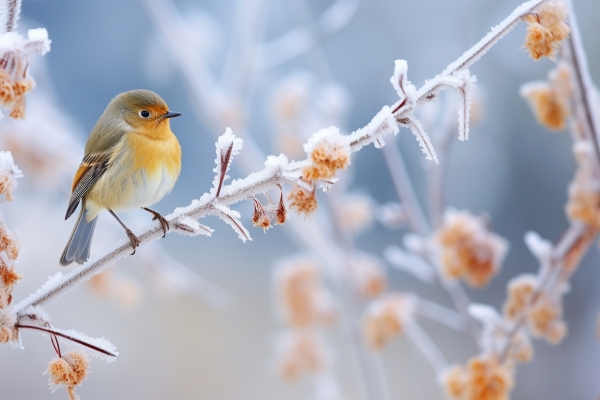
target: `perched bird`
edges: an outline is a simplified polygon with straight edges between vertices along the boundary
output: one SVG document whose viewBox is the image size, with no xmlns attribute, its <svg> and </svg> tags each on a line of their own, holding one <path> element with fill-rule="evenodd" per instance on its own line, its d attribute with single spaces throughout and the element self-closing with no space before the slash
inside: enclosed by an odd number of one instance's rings
<svg viewBox="0 0 600 400">
<path fill-rule="evenodd" d="M 60 259 L 60 264 L 65 266 L 75 261 L 82 264 L 89 258 L 92 237 L 99 213 L 104 209 L 108 210 L 124 228 L 129 239 L 134 252 L 141 242 L 123 223 L 114 212 L 139 207 L 153 214 L 153 220 L 159 219 L 165 236 L 169 226 L 168 221 L 157 212 L 147 208 L 158 201 L 171 191 L 179 175 L 181 167 L 181 148 L 177 139 L 170 128 L 170 119 L 182 114 L 169 111 L 168 106 L 160 96 L 148 90 L 133 90 L 118 95 L 111 101 L 90 133 L 85 149 L 85 155 L 75 175 L 72 186 L 72 192 L 65 219 L 72 215 L 81 201 L 82 205 L 79 217 Z"/>
</svg>

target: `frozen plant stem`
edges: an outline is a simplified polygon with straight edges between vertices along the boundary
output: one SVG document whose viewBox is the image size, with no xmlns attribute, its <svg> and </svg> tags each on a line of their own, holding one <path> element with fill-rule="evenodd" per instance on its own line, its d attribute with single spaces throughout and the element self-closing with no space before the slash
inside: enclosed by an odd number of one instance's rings
<svg viewBox="0 0 600 400">
<path fill-rule="evenodd" d="M 4 0 L 6 9 L 6 19 L 5 32 L 12 32 L 16 27 L 16 22 L 19 17 L 21 6 L 21 0 Z"/>
<path fill-rule="evenodd" d="M 573 71 L 575 75 L 575 81 L 577 90 L 575 91 L 576 101 L 582 106 L 577 109 L 582 112 L 582 116 L 586 127 L 585 132 L 589 140 L 592 141 L 595 154 L 596 165 L 600 172 L 600 147 L 599 143 L 600 125 L 597 115 L 598 110 L 592 110 L 590 95 L 594 89 L 590 76 L 585 53 L 583 49 L 581 37 L 571 0 L 564 0 L 568 3 L 569 9 L 569 23 L 571 31 L 569 36 L 563 45 L 563 49 L 565 49 Z"/>
<path fill-rule="evenodd" d="M 540 298 L 543 292 L 550 286 L 555 286 L 565 282 L 569 279 L 569 276 L 563 274 L 563 264 L 568 254 L 578 246 L 584 245 L 585 249 L 581 250 L 581 256 L 586 253 L 596 235 L 589 235 L 590 228 L 578 223 L 574 223 L 565 232 L 557 244 L 553 248 L 550 266 L 550 270 L 546 275 L 544 280 L 532 294 L 528 303 L 528 307 L 524 307 L 522 313 L 517 319 L 506 340 L 505 346 L 500 353 L 499 363 L 503 363 L 508 359 L 514 340 L 519 332 L 527 321 L 526 310 L 534 306 Z"/>
</svg>

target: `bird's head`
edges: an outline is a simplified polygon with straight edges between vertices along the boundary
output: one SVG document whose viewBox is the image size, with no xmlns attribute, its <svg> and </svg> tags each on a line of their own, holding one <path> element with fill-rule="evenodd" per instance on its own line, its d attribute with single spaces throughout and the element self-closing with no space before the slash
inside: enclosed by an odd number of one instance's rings
<svg viewBox="0 0 600 400">
<path fill-rule="evenodd" d="M 153 92 L 148 90 L 139 89 L 122 93 L 116 96 L 110 103 L 108 108 L 111 109 L 111 114 L 120 116 L 123 122 L 127 124 L 132 130 L 140 130 L 150 133 L 159 128 L 168 127 L 170 118 L 176 117 L 182 114 L 170 111 L 166 103 L 160 96 Z"/>
</svg>

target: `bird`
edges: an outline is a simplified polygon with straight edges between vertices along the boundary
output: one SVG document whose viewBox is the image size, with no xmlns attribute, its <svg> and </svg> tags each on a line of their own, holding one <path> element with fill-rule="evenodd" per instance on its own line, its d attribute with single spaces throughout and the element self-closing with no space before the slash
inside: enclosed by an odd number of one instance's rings
<svg viewBox="0 0 600 400">
<path fill-rule="evenodd" d="M 139 89 L 120 93 L 111 100 L 91 131 L 85 147 L 84 156 L 74 177 L 65 220 L 73 214 L 81 201 L 81 206 L 79 216 L 60 259 L 60 265 L 66 266 L 74 262 L 82 264 L 89 259 L 92 239 L 99 213 L 106 209 L 120 224 L 125 230 L 134 254 L 141 241 L 136 236 L 120 219 L 114 211 L 122 211 L 139 207 L 153 215 L 152 219 L 160 222 L 164 237 L 169 228 L 169 223 L 162 215 L 148 207 L 157 202 L 172 190 L 179 176 L 181 169 L 181 147 L 176 137 L 170 128 L 170 119 L 181 115 L 181 113 L 170 111 L 165 101 L 157 94 L 148 90 Z"/>
</svg>

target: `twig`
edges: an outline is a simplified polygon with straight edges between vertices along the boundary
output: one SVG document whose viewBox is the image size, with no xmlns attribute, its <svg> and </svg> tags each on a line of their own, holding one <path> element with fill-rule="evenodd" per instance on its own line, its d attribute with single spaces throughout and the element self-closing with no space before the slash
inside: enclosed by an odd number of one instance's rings
<svg viewBox="0 0 600 400">
<path fill-rule="evenodd" d="M 54 330 L 50 328 L 45 328 L 37 326 L 18 324 L 18 323 L 14 326 L 17 328 L 37 330 L 45 332 L 55 337 L 58 336 L 79 344 L 106 355 L 112 357 L 117 357 L 117 355 L 99 347 L 70 336 Z M 60 348 L 58 348 L 57 352 L 60 357 Z"/>
</svg>

